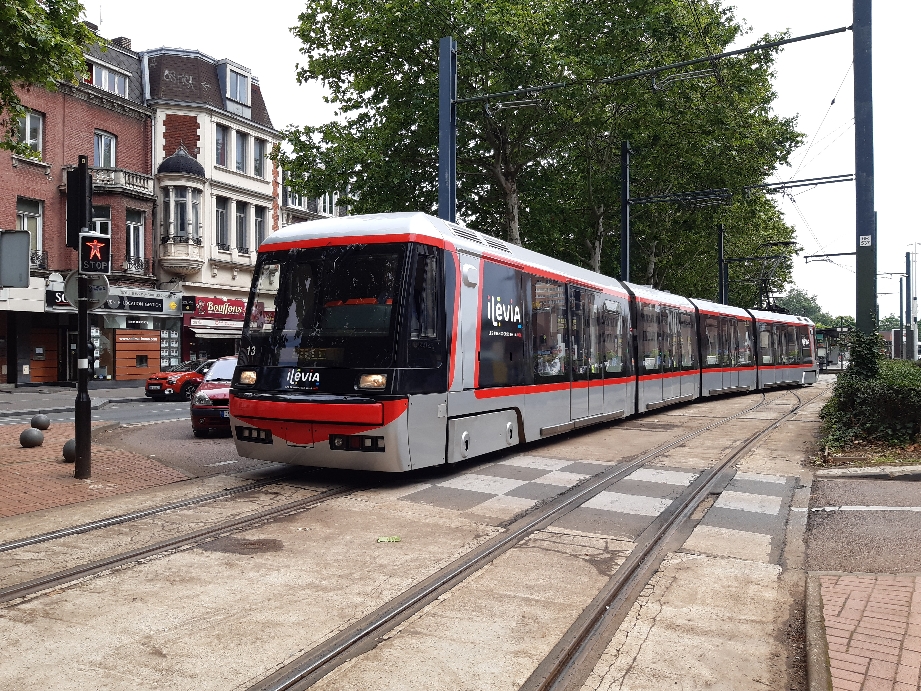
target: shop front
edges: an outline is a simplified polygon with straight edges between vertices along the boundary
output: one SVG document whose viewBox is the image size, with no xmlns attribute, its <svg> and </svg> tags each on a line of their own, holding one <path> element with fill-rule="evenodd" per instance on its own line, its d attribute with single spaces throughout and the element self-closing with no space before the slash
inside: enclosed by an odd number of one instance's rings
<svg viewBox="0 0 921 691">
<path fill-rule="evenodd" d="M 116 381 L 143 380 L 167 366 L 180 363 L 180 333 L 182 324 L 180 295 L 171 292 L 112 286 L 106 303 L 90 313 L 91 362 L 94 366 L 93 378 L 97 380 Z M 77 375 L 77 325 L 76 310 L 67 302 L 61 285 L 51 285 L 46 292 L 46 313 L 58 314 L 60 341 L 67 356 L 60 359 L 61 375 L 74 382 Z"/>
<path fill-rule="evenodd" d="M 229 298 L 190 296 L 182 297 L 183 324 L 182 345 L 182 360 L 202 360 L 238 354 L 245 313 L 246 300 Z"/>
</svg>

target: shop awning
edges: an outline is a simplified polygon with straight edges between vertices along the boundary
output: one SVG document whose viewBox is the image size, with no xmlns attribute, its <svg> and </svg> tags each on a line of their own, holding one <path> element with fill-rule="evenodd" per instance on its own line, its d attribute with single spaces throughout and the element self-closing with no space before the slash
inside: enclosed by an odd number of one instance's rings
<svg viewBox="0 0 921 691">
<path fill-rule="evenodd" d="M 240 329 L 231 329 L 195 328 L 191 329 L 197 338 L 210 339 L 240 338 L 242 335 L 242 325 Z"/>
</svg>

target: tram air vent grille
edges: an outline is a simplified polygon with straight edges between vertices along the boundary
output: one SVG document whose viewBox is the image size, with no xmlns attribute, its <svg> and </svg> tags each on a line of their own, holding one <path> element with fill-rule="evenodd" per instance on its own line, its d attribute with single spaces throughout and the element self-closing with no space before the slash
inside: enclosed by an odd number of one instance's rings
<svg viewBox="0 0 921 691">
<path fill-rule="evenodd" d="M 467 230 L 458 228 L 454 228 L 453 231 L 456 236 L 474 243 L 482 245 L 484 243 L 480 236 L 474 232 Z"/>
<path fill-rule="evenodd" d="M 491 247 L 510 254 L 511 250 L 503 243 L 499 241 L 487 236 L 485 239 L 486 243 Z"/>
</svg>

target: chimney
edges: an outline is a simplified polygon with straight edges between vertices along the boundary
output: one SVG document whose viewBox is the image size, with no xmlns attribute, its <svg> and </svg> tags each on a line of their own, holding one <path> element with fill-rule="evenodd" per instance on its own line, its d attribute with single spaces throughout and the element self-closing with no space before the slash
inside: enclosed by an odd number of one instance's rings
<svg viewBox="0 0 921 691">
<path fill-rule="evenodd" d="M 118 47 L 122 48 L 126 50 L 132 50 L 131 45 L 131 39 L 127 37 L 118 37 L 111 39 L 110 43 Z"/>
</svg>

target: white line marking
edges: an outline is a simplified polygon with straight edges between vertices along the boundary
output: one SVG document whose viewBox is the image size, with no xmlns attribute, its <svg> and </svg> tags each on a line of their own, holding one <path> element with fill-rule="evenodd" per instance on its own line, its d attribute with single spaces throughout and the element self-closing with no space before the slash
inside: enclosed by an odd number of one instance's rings
<svg viewBox="0 0 921 691">
<path fill-rule="evenodd" d="M 584 507 L 634 515 L 651 516 L 657 516 L 669 506 L 672 500 L 604 491 L 583 504 Z"/>
<path fill-rule="evenodd" d="M 698 475 L 693 473 L 647 468 L 640 468 L 623 479 L 630 480 L 641 481 L 681 486 L 688 486 L 696 479 Z"/>
<path fill-rule="evenodd" d="M 921 507 L 876 506 L 828 506 L 826 507 L 813 507 L 812 511 L 836 512 L 839 511 L 894 511 L 921 512 Z"/>
<path fill-rule="evenodd" d="M 237 460 L 230 460 L 232 461 L 227 461 L 209 464 L 206 464 L 205 467 L 213 467 L 226 465 L 230 464 L 234 464 L 238 462 Z"/>
<path fill-rule="evenodd" d="M 768 483 L 779 484 L 786 484 L 787 478 L 783 476 L 766 474 L 752 473 L 740 471 L 735 474 L 735 479 Z"/>
<path fill-rule="evenodd" d="M 438 484 L 443 487 L 487 493 L 497 495 L 502 495 L 522 485 L 527 484 L 526 481 L 522 481 L 494 476 L 481 475 L 469 473 Z"/>
<path fill-rule="evenodd" d="M 782 501 L 781 497 L 729 491 L 724 491 L 716 501 L 714 507 L 775 515 L 779 513 Z"/>
</svg>

